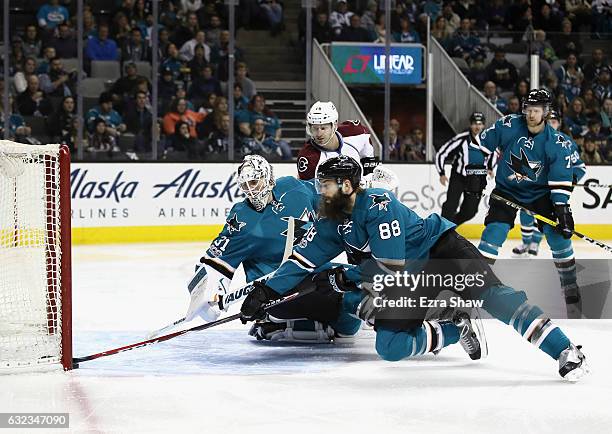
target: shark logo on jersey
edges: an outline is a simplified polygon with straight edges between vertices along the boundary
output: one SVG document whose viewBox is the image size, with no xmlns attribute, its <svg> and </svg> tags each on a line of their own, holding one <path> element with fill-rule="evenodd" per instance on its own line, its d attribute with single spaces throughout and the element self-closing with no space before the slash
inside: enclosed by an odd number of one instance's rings
<svg viewBox="0 0 612 434">
<path fill-rule="evenodd" d="M 557 139 L 556 144 L 560 145 L 564 148 L 567 149 L 571 149 L 572 144 L 571 140 L 567 139 L 561 135 L 559 134 L 556 135 Z"/>
<path fill-rule="evenodd" d="M 241 228 L 245 226 L 247 224 L 244 222 L 240 222 L 237 217 L 237 216 L 236 212 L 231 219 L 226 222 L 228 229 L 230 233 L 236 232 L 240 232 Z"/>
<path fill-rule="evenodd" d="M 532 137 L 525 137 L 523 136 L 518 139 L 517 143 L 531 150 L 533 149 L 534 145 L 534 141 Z"/>
<path fill-rule="evenodd" d="M 314 211 L 310 211 L 305 207 L 303 211 L 299 217 L 295 218 L 296 223 L 294 231 L 294 238 L 293 245 L 295 246 L 299 245 L 300 242 L 314 221 L 316 216 Z M 287 230 L 284 230 L 280 235 L 287 236 Z M 282 217 L 281 219 L 284 221 L 288 221 L 290 217 Z"/>
<path fill-rule="evenodd" d="M 542 169 L 542 164 L 538 161 L 529 161 L 522 147 L 520 150 L 520 157 L 516 156 L 511 151 L 510 156 L 510 161 L 505 161 L 508 166 L 514 173 L 507 178 L 510 180 L 515 180 L 519 183 L 524 180 L 532 181 L 532 182 L 536 181 Z"/>
<path fill-rule="evenodd" d="M 352 226 L 353 222 L 354 221 L 346 219 L 343 224 L 338 225 L 337 230 L 339 235 L 345 235 L 349 234 L 352 230 Z"/>
<path fill-rule="evenodd" d="M 502 118 L 502 122 L 503 126 L 510 128 L 512 127 L 512 123 L 511 125 L 512 119 L 515 117 L 512 115 L 507 115 Z"/>
<path fill-rule="evenodd" d="M 277 214 L 282 211 L 285 207 L 285 206 L 282 202 L 275 200 L 274 199 L 271 203 L 273 212 L 276 214 Z"/>
<path fill-rule="evenodd" d="M 389 197 L 388 193 L 384 193 L 382 194 L 370 194 L 369 197 L 373 198 L 372 204 L 369 209 L 371 209 L 377 206 L 378 206 L 378 210 L 383 210 L 387 211 L 387 205 L 391 202 L 391 198 Z"/>
</svg>

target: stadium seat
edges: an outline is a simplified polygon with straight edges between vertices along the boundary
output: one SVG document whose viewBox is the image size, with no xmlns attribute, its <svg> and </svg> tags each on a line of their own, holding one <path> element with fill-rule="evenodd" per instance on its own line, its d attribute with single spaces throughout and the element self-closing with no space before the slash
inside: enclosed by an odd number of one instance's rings
<svg viewBox="0 0 612 434">
<path fill-rule="evenodd" d="M 93 60 L 91 63 L 91 74 L 92 78 L 104 78 L 112 80 L 115 80 L 121 77 L 120 63 L 117 61 L 101 61 Z"/>
<path fill-rule="evenodd" d="M 152 78 L 151 73 L 152 67 L 151 69 L 151 65 L 149 62 L 137 61 L 139 62 L 134 62 L 136 65 L 138 74 L 143 76 L 149 79 L 150 81 Z"/>
<path fill-rule="evenodd" d="M 551 67 L 554 73 L 554 71 L 555 71 L 561 66 L 565 65 L 566 61 L 565 59 L 559 59 L 555 61 L 552 63 Z"/>
<path fill-rule="evenodd" d="M 452 57 L 452 59 L 462 72 L 466 73 L 470 71 L 470 68 L 466 61 L 462 58 L 454 57 Z"/>
<path fill-rule="evenodd" d="M 518 69 L 520 69 L 527 61 L 527 55 L 523 54 L 509 53 L 506 54 L 506 59 L 511 63 Z"/>
<path fill-rule="evenodd" d="M 101 78 L 86 78 L 82 80 L 82 88 L 84 97 L 93 97 L 98 98 L 100 94 L 106 90 L 105 84 L 107 81 L 107 79 Z"/>
<path fill-rule="evenodd" d="M 126 133 L 119 136 L 118 143 L 117 143 L 122 152 L 128 152 L 133 151 L 134 148 L 135 138 L 134 134 L 128 133 Z"/>
<path fill-rule="evenodd" d="M 83 115 L 85 116 L 89 110 L 98 105 L 98 98 L 97 96 L 95 97 L 84 97 L 83 100 Z"/>
<path fill-rule="evenodd" d="M 78 58 L 64 58 L 66 59 L 62 59 L 63 68 L 68 72 L 79 69 L 78 62 Z"/>
</svg>

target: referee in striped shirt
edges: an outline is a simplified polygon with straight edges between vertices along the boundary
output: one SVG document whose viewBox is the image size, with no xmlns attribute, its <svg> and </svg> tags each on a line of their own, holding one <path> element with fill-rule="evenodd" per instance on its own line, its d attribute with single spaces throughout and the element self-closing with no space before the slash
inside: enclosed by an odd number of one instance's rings
<svg viewBox="0 0 612 434">
<path fill-rule="evenodd" d="M 485 123 L 485 116 L 479 112 L 474 112 L 470 117 L 470 126 L 468 130 L 458 134 L 442 146 L 436 154 L 435 165 L 440 177 L 440 182 L 444 187 L 448 183 L 447 199 L 443 205 L 441 215 L 447 219 L 459 225 L 471 219 L 477 213 L 479 202 L 486 184 L 487 162 L 491 168 L 494 161 L 488 157 L 492 154 L 486 149 L 480 147 L 475 138 L 483 130 Z M 446 176 L 444 166 L 445 162 L 452 162 L 450 182 Z M 462 194 L 463 198 L 459 211 L 457 212 Z"/>
</svg>

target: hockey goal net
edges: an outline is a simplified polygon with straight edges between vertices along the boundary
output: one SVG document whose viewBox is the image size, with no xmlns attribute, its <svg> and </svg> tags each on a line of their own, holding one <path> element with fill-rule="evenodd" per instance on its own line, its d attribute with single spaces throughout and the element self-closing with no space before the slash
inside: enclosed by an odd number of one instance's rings
<svg viewBox="0 0 612 434">
<path fill-rule="evenodd" d="M 0 372 L 63 366 L 65 370 L 72 368 L 71 319 L 70 219 L 70 155 L 67 148 L 56 145 L 33 146 L 0 140 Z"/>
</svg>

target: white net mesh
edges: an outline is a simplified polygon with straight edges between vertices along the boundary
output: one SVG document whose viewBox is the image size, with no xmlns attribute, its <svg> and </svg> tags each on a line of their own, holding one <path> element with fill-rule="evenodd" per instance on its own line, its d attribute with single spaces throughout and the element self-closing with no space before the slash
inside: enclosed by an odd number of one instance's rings
<svg viewBox="0 0 612 434">
<path fill-rule="evenodd" d="M 61 315 L 61 277 L 60 273 L 61 255 L 60 240 L 59 145 L 31 146 L 0 140 L 0 369 L 27 367 L 60 363 L 62 350 L 61 343 L 62 328 Z"/>
</svg>

